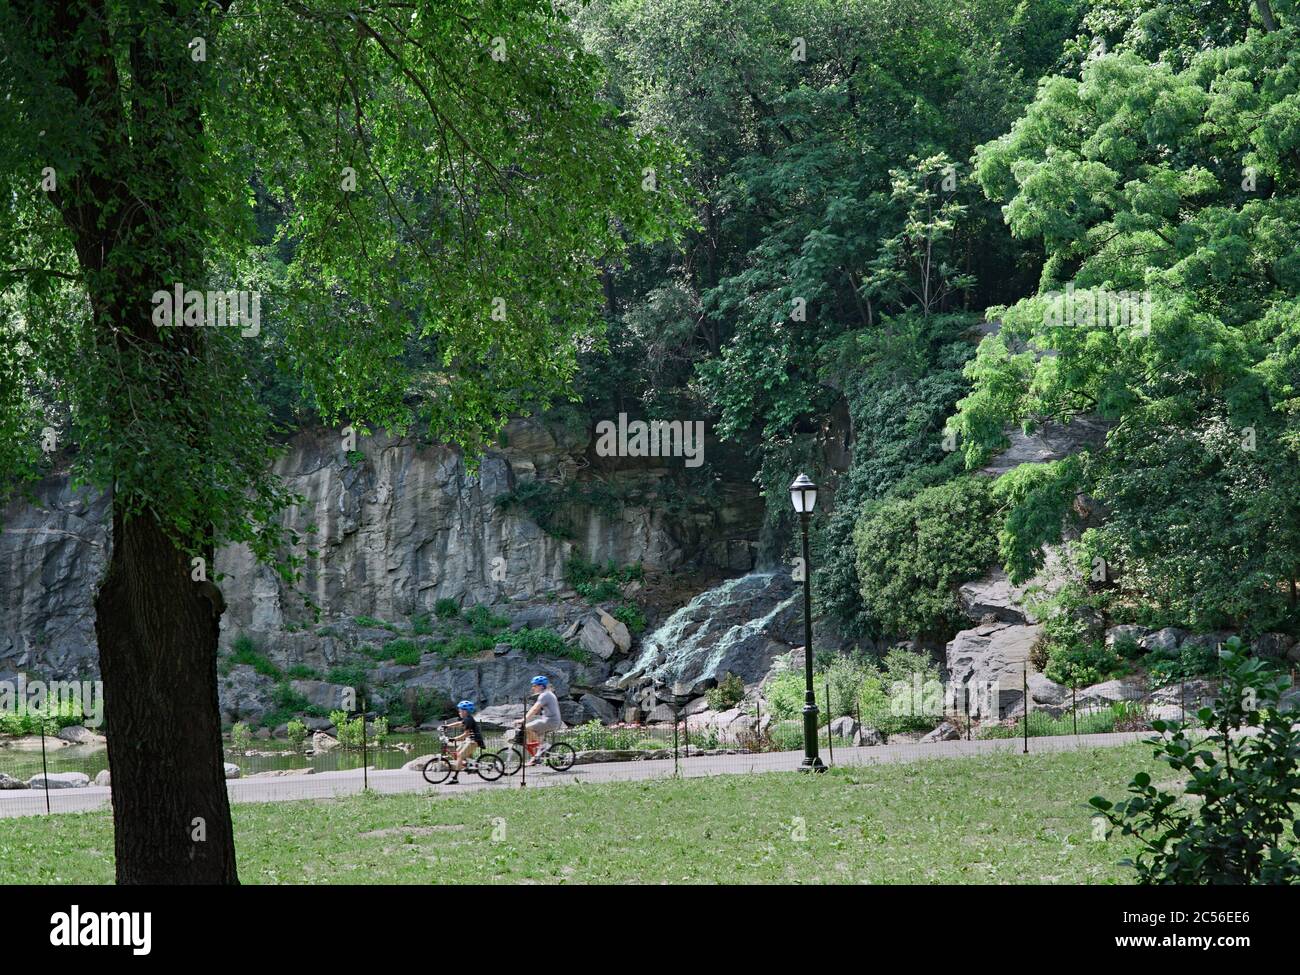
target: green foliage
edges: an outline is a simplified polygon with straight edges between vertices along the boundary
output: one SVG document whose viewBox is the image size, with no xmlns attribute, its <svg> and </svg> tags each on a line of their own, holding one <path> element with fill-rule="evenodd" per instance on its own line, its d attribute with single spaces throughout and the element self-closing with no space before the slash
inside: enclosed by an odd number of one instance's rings
<svg viewBox="0 0 1300 975">
<path fill-rule="evenodd" d="M 384 659 L 390 659 L 397 664 L 409 666 L 417 665 L 420 661 L 422 651 L 416 641 L 408 638 L 400 638 L 389 642 L 383 648 Z"/>
<path fill-rule="evenodd" d="M 1034 711 L 1029 714 L 1028 737 L 1072 735 L 1076 733 L 1080 735 L 1111 733 L 1117 731 L 1132 731 L 1147 724 L 1141 705 L 1135 702 L 1114 702 L 1107 708 L 1082 712 L 1076 717 L 1069 714 L 1053 717 L 1044 712 Z M 1025 736 L 1025 720 L 1022 716 L 1011 725 L 997 724 L 981 728 L 978 737 L 982 739 L 995 739 L 1020 738 Z"/>
<path fill-rule="evenodd" d="M 997 555 L 992 527 L 996 506 L 987 480 L 976 475 L 926 489 L 911 497 L 894 499 L 867 505 L 853 534 L 863 603 L 888 633 L 948 636 L 960 628 L 963 618 L 956 591 L 962 583 L 983 575 Z"/>
<path fill-rule="evenodd" d="M 358 664 L 348 664 L 333 666 L 327 673 L 326 680 L 330 683 L 348 686 L 359 689 L 367 686 L 368 676 L 366 669 Z"/>
<path fill-rule="evenodd" d="M 295 750 L 301 750 L 303 747 L 307 738 L 308 732 L 307 728 L 304 722 L 297 718 L 294 718 L 287 722 L 286 735 L 287 739 Z"/>
<path fill-rule="evenodd" d="M 623 586 L 630 582 L 644 578 L 644 570 L 640 563 L 619 567 L 611 560 L 603 565 L 588 560 L 579 553 L 569 559 L 565 567 L 565 578 L 569 585 L 580 595 L 593 604 L 621 598 Z"/>
<path fill-rule="evenodd" d="M 285 677 L 291 680 L 318 680 L 320 676 L 317 670 L 305 664 L 295 664 L 284 670 Z"/>
<path fill-rule="evenodd" d="M 461 611 L 460 603 L 456 599 L 445 597 L 439 599 L 435 602 L 434 611 L 435 616 L 441 620 L 446 620 L 453 619 L 459 616 Z"/>
<path fill-rule="evenodd" d="M 21 711 L 0 710 L 0 735 L 22 736 L 42 733 L 52 735 L 62 728 L 82 723 L 85 717 L 82 711 L 82 706 L 72 700 L 48 700 L 42 707 L 28 707 Z"/>
<path fill-rule="evenodd" d="M 1221 653 L 1225 680 L 1214 706 L 1198 711 L 1198 718 L 1211 733 L 1194 738 L 1178 723 L 1152 722 L 1161 737 L 1152 740 L 1155 756 L 1173 771 L 1186 776 L 1185 793 L 1192 801 L 1158 787 L 1147 772 L 1135 774 L 1129 787 L 1130 798 L 1114 804 L 1102 797 L 1091 798 L 1091 805 L 1125 836 L 1137 837 L 1141 848 L 1131 864 L 1143 884 L 1300 884 L 1300 821 L 1294 799 L 1300 792 L 1300 731 L 1293 725 L 1294 715 L 1279 709 L 1280 698 L 1290 681 L 1266 661 L 1246 656 L 1240 639 L 1232 638 Z M 1234 734 L 1248 727 L 1258 731 L 1238 737 Z"/>
<path fill-rule="evenodd" d="M 396 632 L 397 628 L 394 624 L 377 619 L 378 618 L 363 615 L 354 617 L 354 621 L 358 626 L 368 628 L 380 628 L 389 630 L 391 632 Z"/>
<path fill-rule="evenodd" d="M 838 716 L 851 716 L 884 735 L 913 730 L 928 730 L 938 723 L 940 713 L 929 714 L 927 701 L 915 699 L 915 688 L 940 690 L 938 666 L 926 654 L 895 647 L 879 663 L 862 654 L 836 655 L 828 667 L 814 669 L 814 689 L 819 709 L 819 720 L 823 726 Z M 774 717 L 779 721 L 796 719 L 801 715 L 805 697 L 805 677 L 801 668 L 790 666 L 789 657 L 765 686 L 764 694 Z M 829 685 L 830 700 L 826 700 L 826 689 Z"/>
<path fill-rule="evenodd" d="M 474 656 L 489 652 L 493 649 L 497 641 L 493 636 L 474 634 L 460 634 L 448 640 L 435 645 L 433 649 L 437 653 L 448 658 L 454 658 Z"/>
<path fill-rule="evenodd" d="M 276 709 L 289 713 L 305 711 L 309 704 L 308 700 L 300 693 L 294 690 L 286 679 L 277 684 L 273 691 L 272 699 Z"/>
<path fill-rule="evenodd" d="M 611 609 L 611 616 L 626 625 L 631 635 L 638 635 L 646 628 L 647 622 L 646 618 L 640 607 L 633 603 L 627 602 Z"/>
<path fill-rule="evenodd" d="M 656 750 L 669 747 L 668 743 L 647 733 L 646 729 L 616 726 L 605 726 L 595 719 L 579 726 L 566 735 L 565 741 L 579 751 L 590 750 Z"/>
<path fill-rule="evenodd" d="M 412 618 L 411 623 L 411 631 L 414 636 L 425 636 L 433 634 L 433 625 L 428 614 L 421 614 Z"/>
<path fill-rule="evenodd" d="M 717 686 L 708 690 L 706 694 L 709 709 L 716 711 L 724 711 L 736 707 L 745 698 L 745 686 L 740 677 L 734 674 L 727 674 Z"/>
<path fill-rule="evenodd" d="M 280 670 L 268 657 L 259 651 L 251 637 L 245 634 L 238 637 L 233 641 L 229 661 L 231 665 L 247 665 L 252 666 L 256 673 L 278 679 L 282 676 Z"/>
<path fill-rule="evenodd" d="M 1078 57 L 1077 67 L 1043 81 L 1032 104 L 1008 132 L 978 149 L 976 175 L 990 199 L 1002 201 L 1011 233 L 1040 245 L 1046 262 L 1037 292 L 988 315 L 1001 321 L 1001 332 L 985 339 L 967 373 L 974 386 L 954 421 L 969 463 L 977 464 L 1004 443 L 1005 425 L 1094 414 L 1111 423 L 1103 446 L 1053 470 L 1019 473 L 1001 546 L 1014 575 L 1023 576 L 1036 558 L 1035 546 L 1069 528 L 1084 529 L 1080 546 L 1109 571 L 1090 599 L 1095 610 L 1159 626 L 1173 624 L 1208 630 L 1232 626 L 1247 634 L 1298 627 L 1292 583 L 1300 560 L 1300 498 L 1293 486 L 1300 455 L 1298 320 L 1300 269 L 1293 242 L 1300 229 L 1300 184 L 1293 178 L 1292 139 L 1279 139 L 1270 119 L 1288 113 L 1300 92 L 1292 67 L 1298 26 L 1289 10 L 1272 29 L 1245 30 L 1250 6 L 1158 4 L 1155 12 L 1108 0 L 1089 13 L 1091 28 L 1114 43 L 1106 57 Z M 1142 293 L 1146 310 L 1137 321 L 1094 314 L 1080 299 L 1109 301 L 1118 292 Z M 1101 516 L 1090 524 L 1055 517 L 1075 493 Z M 1068 319 L 1062 292 L 1074 287 Z"/>
<path fill-rule="evenodd" d="M 464 619 L 471 627 L 474 633 L 479 636 L 488 636 L 497 634 L 510 623 L 507 617 L 496 615 L 488 606 L 477 605 L 464 612 Z"/>
<path fill-rule="evenodd" d="M 569 647 L 558 633 L 549 628 L 535 628 L 525 627 L 506 635 L 503 639 L 513 647 L 521 651 L 530 658 L 544 657 L 555 658 L 570 656 L 573 648 Z"/>
<path fill-rule="evenodd" d="M 360 749 L 363 745 L 363 736 L 367 745 L 377 747 L 382 746 L 389 733 L 388 718 L 380 717 L 366 723 L 363 714 L 349 719 L 347 712 L 340 710 L 330 711 L 330 720 L 335 725 L 338 741 L 343 748 Z"/>
<path fill-rule="evenodd" d="M 241 754 L 251 749 L 253 740 L 251 728 L 245 722 L 235 722 L 231 729 L 231 738 L 232 746 L 236 752 Z"/>
</svg>

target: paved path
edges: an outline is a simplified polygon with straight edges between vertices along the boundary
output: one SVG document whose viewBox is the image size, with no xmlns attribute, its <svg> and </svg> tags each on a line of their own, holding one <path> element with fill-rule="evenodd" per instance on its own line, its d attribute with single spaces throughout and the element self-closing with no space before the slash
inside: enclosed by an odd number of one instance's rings
<svg viewBox="0 0 1300 975">
<path fill-rule="evenodd" d="M 229 796 L 234 803 L 330 798 L 358 793 L 364 788 L 361 770 L 313 774 L 228 780 Z M 845 766 L 911 762 L 928 759 L 985 755 L 1000 752 L 1021 752 L 1023 739 L 998 739 L 835 749 L 834 765 Z M 635 781 L 673 776 L 675 763 L 669 759 L 577 765 L 563 774 L 540 768 L 528 770 L 527 787 L 590 782 Z M 676 765 L 683 777 L 796 770 L 802 759 L 802 752 L 770 753 L 682 758 Z M 519 775 L 486 784 L 476 776 L 463 776 L 459 785 L 428 786 L 419 772 L 371 769 L 366 777 L 370 790 L 382 793 L 426 792 L 432 795 L 454 795 L 484 789 L 520 788 Z M 1030 754 L 1126 745 L 1152 737 L 1150 732 L 1140 732 L 1030 738 Z M 49 791 L 50 809 L 54 812 L 77 812 L 109 807 L 111 790 L 107 787 L 85 787 Z M 0 818 L 46 813 L 45 790 L 0 790 Z"/>
</svg>

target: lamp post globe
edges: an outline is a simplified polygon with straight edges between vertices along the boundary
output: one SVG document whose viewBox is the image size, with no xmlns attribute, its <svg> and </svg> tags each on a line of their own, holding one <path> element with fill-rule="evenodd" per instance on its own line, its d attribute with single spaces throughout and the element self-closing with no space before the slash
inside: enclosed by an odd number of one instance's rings
<svg viewBox="0 0 1300 975">
<path fill-rule="evenodd" d="M 792 504 L 800 520 L 802 548 L 804 600 L 805 703 L 803 709 L 805 755 L 800 767 L 802 771 L 825 771 L 826 767 L 819 758 L 817 738 L 818 715 L 813 682 L 813 655 L 811 613 L 811 571 L 809 555 L 809 518 L 815 506 L 817 495 L 817 485 L 805 474 L 800 474 L 790 486 L 789 490 Z"/>
</svg>

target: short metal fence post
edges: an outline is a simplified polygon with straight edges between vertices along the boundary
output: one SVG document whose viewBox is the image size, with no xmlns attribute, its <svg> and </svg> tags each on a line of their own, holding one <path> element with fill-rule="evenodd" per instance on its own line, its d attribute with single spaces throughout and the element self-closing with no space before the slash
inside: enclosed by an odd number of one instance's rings
<svg viewBox="0 0 1300 975">
<path fill-rule="evenodd" d="M 1028 738 L 1029 698 L 1027 684 L 1027 665 L 1022 671 L 1023 717 L 1023 754 L 1028 754 Z"/>
</svg>

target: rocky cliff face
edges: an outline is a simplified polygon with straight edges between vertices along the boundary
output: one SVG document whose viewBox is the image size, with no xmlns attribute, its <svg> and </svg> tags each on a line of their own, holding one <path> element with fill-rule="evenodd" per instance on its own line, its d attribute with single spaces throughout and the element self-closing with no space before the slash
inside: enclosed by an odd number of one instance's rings
<svg viewBox="0 0 1300 975">
<path fill-rule="evenodd" d="M 499 448 L 486 452 L 476 473 L 469 473 L 459 452 L 445 446 L 380 433 L 357 441 L 359 456 L 346 454 L 337 431 L 310 428 L 295 435 L 275 468 L 302 501 L 284 517 L 303 537 L 304 573 L 298 586 L 288 586 L 240 545 L 219 551 L 216 561 L 228 607 L 223 623 L 223 644 L 242 632 L 298 643 L 316 605 L 325 619 L 364 616 L 401 621 L 431 611 L 438 598 L 451 598 L 468 605 L 522 599 L 563 589 L 563 567 L 573 553 L 622 565 L 640 562 L 651 572 L 691 565 L 741 572 L 752 568 L 762 504 L 744 474 L 717 486 L 720 504 L 693 507 L 660 503 L 680 460 L 628 461 L 593 457 L 590 436 L 523 418 L 508 425 Z M 106 500 L 90 491 L 72 489 L 66 477 L 52 477 L 37 487 L 36 503 L 14 502 L 1 514 L 0 553 L 0 674 L 21 669 L 56 678 L 97 673 L 92 599 L 109 551 Z M 498 503 L 509 493 L 530 482 L 594 482 L 635 489 L 639 502 L 600 507 L 573 504 L 565 514 L 568 537 L 550 535 L 522 510 Z M 316 647 L 302 651 L 324 657 L 328 650 Z"/>
</svg>

